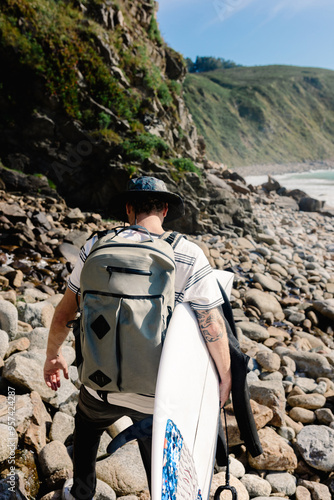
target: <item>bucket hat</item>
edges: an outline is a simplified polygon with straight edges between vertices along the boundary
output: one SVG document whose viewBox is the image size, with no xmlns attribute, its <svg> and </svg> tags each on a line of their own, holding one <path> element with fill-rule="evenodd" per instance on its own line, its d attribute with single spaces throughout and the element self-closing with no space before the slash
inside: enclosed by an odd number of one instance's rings
<svg viewBox="0 0 334 500">
<path fill-rule="evenodd" d="M 168 203 L 168 212 L 164 222 L 169 222 L 178 218 L 184 215 L 184 206 L 183 199 L 178 194 L 168 191 L 165 182 L 154 177 L 146 176 L 135 178 L 128 181 L 127 190 L 115 196 L 111 202 L 110 210 L 113 216 L 120 220 L 127 222 L 126 203 L 135 200 L 144 200 L 148 198 L 154 198 Z"/>
</svg>

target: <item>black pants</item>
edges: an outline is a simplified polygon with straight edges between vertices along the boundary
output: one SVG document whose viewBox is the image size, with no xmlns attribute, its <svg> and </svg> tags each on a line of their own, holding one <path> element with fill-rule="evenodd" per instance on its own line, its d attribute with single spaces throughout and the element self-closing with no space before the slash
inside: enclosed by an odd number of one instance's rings
<svg viewBox="0 0 334 500">
<path fill-rule="evenodd" d="M 89 394 L 87 390 L 82 386 L 80 392 L 75 419 L 74 446 L 73 458 L 74 474 L 74 481 L 71 493 L 77 500 L 91 500 L 95 494 L 96 484 L 96 458 L 101 436 L 105 430 L 123 416 L 128 416 L 135 422 L 139 421 L 149 416 L 124 407 L 116 406 L 98 400 Z M 149 437 L 142 440 L 138 439 L 138 444 L 146 473 L 148 482 L 150 489 L 151 481 L 151 451 L 152 439 Z"/>
</svg>

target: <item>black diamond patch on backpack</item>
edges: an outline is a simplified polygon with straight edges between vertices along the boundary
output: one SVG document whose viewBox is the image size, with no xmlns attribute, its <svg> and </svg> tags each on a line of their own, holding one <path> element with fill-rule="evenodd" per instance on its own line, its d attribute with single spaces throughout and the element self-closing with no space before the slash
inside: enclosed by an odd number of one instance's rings
<svg viewBox="0 0 334 500">
<path fill-rule="evenodd" d="M 110 326 L 102 314 L 95 319 L 91 325 L 91 327 L 94 332 L 100 340 L 107 334 L 110 329 Z"/>
<path fill-rule="evenodd" d="M 90 379 L 100 387 L 104 387 L 106 385 L 111 382 L 111 379 L 101 371 L 99 370 L 97 370 L 97 371 L 90 375 L 89 378 Z"/>
</svg>

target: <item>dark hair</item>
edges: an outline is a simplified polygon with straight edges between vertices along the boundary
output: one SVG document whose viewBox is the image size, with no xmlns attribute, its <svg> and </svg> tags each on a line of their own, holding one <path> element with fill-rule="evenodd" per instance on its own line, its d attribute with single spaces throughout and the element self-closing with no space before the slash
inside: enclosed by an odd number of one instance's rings
<svg viewBox="0 0 334 500">
<path fill-rule="evenodd" d="M 134 199 L 128 202 L 133 208 L 136 214 L 140 214 L 143 213 L 148 214 L 152 212 L 160 212 L 165 208 L 166 202 L 156 198 L 152 197 L 147 197 L 149 198 L 145 198 L 145 200 L 141 199 Z"/>
</svg>

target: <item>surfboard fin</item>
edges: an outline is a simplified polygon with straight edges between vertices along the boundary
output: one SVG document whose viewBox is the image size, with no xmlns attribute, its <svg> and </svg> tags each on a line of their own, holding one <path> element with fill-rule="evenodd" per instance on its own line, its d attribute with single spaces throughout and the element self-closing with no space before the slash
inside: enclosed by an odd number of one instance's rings
<svg viewBox="0 0 334 500">
<path fill-rule="evenodd" d="M 108 457 L 114 453 L 121 447 L 132 440 L 139 439 L 143 440 L 144 439 L 151 438 L 152 434 L 153 415 L 144 419 L 133 424 L 118 434 L 110 443 L 107 448 L 107 453 L 101 456 L 96 460 L 100 461 Z"/>
</svg>

